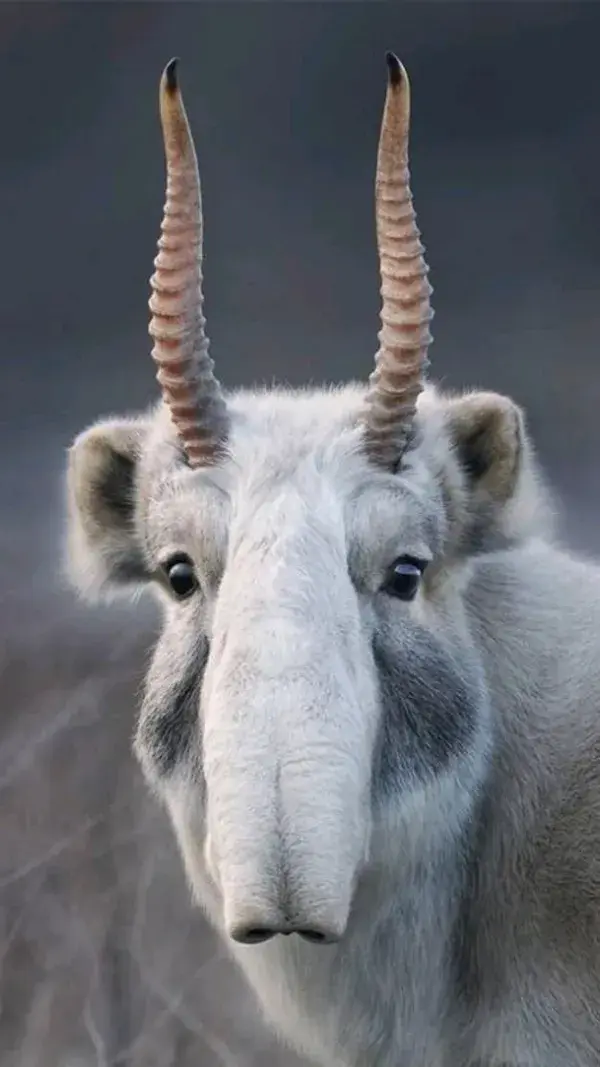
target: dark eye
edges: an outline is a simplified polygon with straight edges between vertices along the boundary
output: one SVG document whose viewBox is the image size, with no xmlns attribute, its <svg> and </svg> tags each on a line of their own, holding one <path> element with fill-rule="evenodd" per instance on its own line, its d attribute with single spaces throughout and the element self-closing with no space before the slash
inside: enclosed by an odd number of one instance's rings
<svg viewBox="0 0 600 1067">
<path fill-rule="evenodd" d="M 173 592 L 179 599 L 183 599 L 191 595 L 197 587 L 197 581 L 191 560 L 185 556 L 177 556 L 168 561 L 164 567 L 165 573 L 170 586 Z"/>
<path fill-rule="evenodd" d="M 410 601 L 415 597 L 426 565 L 425 562 L 407 557 L 399 557 L 392 566 L 383 587 L 383 591 L 392 596 L 405 601 Z"/>
</svg>

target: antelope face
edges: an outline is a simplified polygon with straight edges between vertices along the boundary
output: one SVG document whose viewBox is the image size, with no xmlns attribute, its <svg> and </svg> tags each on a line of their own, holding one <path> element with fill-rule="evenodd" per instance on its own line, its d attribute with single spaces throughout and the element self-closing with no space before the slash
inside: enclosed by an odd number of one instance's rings
<svg viewBox="0 0 600 1067">
<path fill-rule="evenodd" d="M 230 457 L 217 467 L 195 470 L 186 465 L 164 408 L 147 421 L 101 423 L 80 436 L 70 455 L 71 559 L 80 587 L 117 589 L 145 583 L 160 596 L 165 621 L 147 677 L 135 748 L 150 782 L 167 802 L 191 879 L 200 894 L 207 865 L 224 929 L 236 940 L 250 942 L 295 930 L 316 941 L 333 941 L 344 934 L 360 870 L 378 857 L 374 835 L 390 804 L 419 826 L 417 808 L 447 780 L 470 781 L 487 713 L 485 689 L 464 621 L 462 594 L 469 539 L 462 540 L 449 500 L 459 507 L 459 485 L 452 486 L 448 464 L 437 470 L 440 412 L 452 409 L 431 398 L 409 468 L 396 474 L 375 470 L 360 448 L 362 389 L 349 387 L 335 392 L 236 396 L 230 400 Z"/>
<path fill-rule="evenodd" d="M 485 748 L 486 694 L 462 605 L 469 557 L 508 535 L 521 480 L 525 440 L 521 416 L 511 401 L 488 393 L 447 400 L 424 388 L 423 370 L 429 337 L 429 290 L 407 182 L 408 80 L 392 56 L 378 161 L 377 212 L 383 295 L 381 345 L 369 386 L 295 393 L 280 391 L 225 396 L 212 372 L 202 314 L 200 186 L 187 120 L 170 63 L 161 83 L 161 110 L 167 158 L 167 199 L 153 285 L 151 330 L 164 403 L 138 419 L 109 419 L 82 433 L 70 452 L 68 479 L 68 561 L 72 579 L 83 593 L 153 588 L 164 606 L 164 625 L 147 678 L 135 748 L 149 780 L 167 802 L 192 884 L 203 897 L 207 871 L 217 916 L 231 938 L 249 944 L 292 931 L 318 943 L 339 940 L 347 928 L 356 886 L 365 865 L 377 861 L 379 827 L 391 805 L 414 834 L 439 787 L 453 782 L 442 804 L 441 832 L 459 823 Z"/>
</svg>

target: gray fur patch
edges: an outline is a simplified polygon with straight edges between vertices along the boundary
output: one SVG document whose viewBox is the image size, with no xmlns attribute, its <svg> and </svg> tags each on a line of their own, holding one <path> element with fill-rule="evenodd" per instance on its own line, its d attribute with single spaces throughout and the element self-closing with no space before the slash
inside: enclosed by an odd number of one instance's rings
<svg viewBox="0 0 600 1067">
<path fill-rule="evenodd" d="M 142 703 L 136 741 L 138 749 L 143 751 L 155 774 L 166 778 L 178 767 L 187 761 L 196 743 L 199 748 L 199 707 L 202 676 L 208 653 L 208 643 L 203 641 L 197 655 L 189 664 L 184 674 L 173 678 L 165 689 L 149 686 Z"/>
<path fill-rule="evenodd" d="M 400 655 L 388 646 L 381 635 L 374 635 L 373 652 L 378 674 L 383 711 L 379 758 L 374 770 L 374 789 L 376 794 L 387 796 L 400 793 L 416 779 L 427 782 L 446 770 L 451 761 L 466 751 L 475 734 L 480 696 L 479 689 L 446 650 L 425 629 L 418 629 L 407 650 Z"/>
</svg>

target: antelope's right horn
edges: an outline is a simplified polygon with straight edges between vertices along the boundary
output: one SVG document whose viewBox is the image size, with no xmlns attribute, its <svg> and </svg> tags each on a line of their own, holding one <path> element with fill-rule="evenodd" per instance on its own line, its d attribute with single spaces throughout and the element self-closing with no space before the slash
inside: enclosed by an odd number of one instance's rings
<svg viewBox="0 0 600 1067">
<path fill-rule="evenodd" d="M 159 100 L 167 170 L 166 198 L 154 274 L 150 280 L 152 291 L 149 306 L 152 313 L 149 331 L 155 342 L 151 355 L 158 365 L 157 379 L 190 465 L 195 467 L 214 464 L 223 452 L 227 434 L 227 409 L 220 385 L 213 372 L 214 364 L 208 353 L 209 344 L 203 313 L 202 270 L 203 228 L 201 190 L 195 149 L 176 75 L 177 59 L 171 59 L 161 77 Z"/>
</svg>

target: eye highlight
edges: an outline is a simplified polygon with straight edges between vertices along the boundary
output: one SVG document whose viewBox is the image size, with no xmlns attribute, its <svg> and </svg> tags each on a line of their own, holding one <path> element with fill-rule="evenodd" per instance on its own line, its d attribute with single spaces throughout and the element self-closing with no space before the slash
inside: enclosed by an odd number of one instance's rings
<svg viewBox="0 0 600 1067">
<path fill-rule="evenodd" d="M 163 570 L 171 590 L 178 599 L 183 600 L 190 596 L 197 589 L 198 584 L 193 564 L 190 558 L 182 553 L 170 558 L 163 566 Z"/>
<path fill-rule="evenodd" d="M 390 569 L 381 590 L 389 595 L 405 601 L 411 601 L 415 596 L 418 590 L 422 576 L 427 562 L 403 555 L 397 559 Z"/>
</svg>

